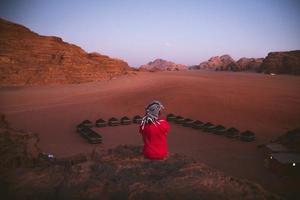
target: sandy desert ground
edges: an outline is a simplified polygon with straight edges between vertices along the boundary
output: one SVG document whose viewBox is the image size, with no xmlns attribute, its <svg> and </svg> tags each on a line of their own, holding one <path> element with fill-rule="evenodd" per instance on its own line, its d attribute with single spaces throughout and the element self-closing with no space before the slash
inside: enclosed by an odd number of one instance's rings
<svg viewBox="0 0 300 200">
<path fill-rule="evenodd" d="M 160 100 L 165 106 L 164 114 L 171 112 L 195 119 L 216 124 L 221 124 L 227 127 L 235 127 L 241 130 L 253 130 L 257 135 L 257 141 L 249 143 L 239 141 L 171 124 L 171 128 L 168 138 L 170 152 L 188 155 L 230 175 L 249 179 L 258 182 L 267 188 L 280 193 L 287 192 L 291 195 L 296 191 L 295 184 L 287 185 L 287 180 L 273 174 L 263 167 L 263 156 L 257 145 L 265 143 L 289 130 L 300 126 L 300 77 L 283 75 L 279 76 L 271 76 L 263 74 L 196 71 L 184 71 L 182 72 L 157 72 L 153 73 L 139 72 L 107 81 L 74 85 L 32 86 L 20 87 L 6 87 L 0 89 L 0 112 L 5 113 L 9 122 L 17 128 L 39 133 L 41 138 L 40 145 L 44 152 L 53 153 L 56 157 L 66 156 L 82 152 L 91 152 L 95 147 L 102 148 L 108 148 L 123 144 L 142 144 L 137 125 L 133 125 L 96 129 L 103 137 L 103 144 L 97 145 L 90 145 L 75 132 L 76 125 L 86 119 L 94 121 L 99 118 L 121 117 L 125 115 L 132 117 L 137 114 L 143 115 L 145 105 L 155 99 Z"/>
</svg>

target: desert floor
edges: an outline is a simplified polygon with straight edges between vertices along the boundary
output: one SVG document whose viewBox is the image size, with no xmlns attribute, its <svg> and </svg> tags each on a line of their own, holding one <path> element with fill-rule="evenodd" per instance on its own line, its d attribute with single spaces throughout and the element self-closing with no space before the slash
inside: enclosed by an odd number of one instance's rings
<svg viewBox="0 0 300 200">
<path fill-rule="evenodd" d="M 138 125 L 111 127 L 96 129 L 103 137 L 103 144 L 97 145 L 89 144 L 75 132 L 75 127 L 83 120 L 88 119 L 94 121 L 99 118 L 121 117 L 126 115 L 131 117 L 137 114 L 143 115 L 145 105 L 155 99 L 161 101 L 165 107 L 164 114 L 173 113 L 199 120 L 216 124 L 221 124 L 227 127 L 235 127 L 241 130 L 251 130 L 257 134 L 257 141 L 248 143 L 187 128 L 172 124 L 168 139 L 170 153 L 180 153 L 200 160 L 211 167 L 222 171 L 230 175 L 255 181 L 267 188 L 278 193 L 285 193 L 291 195 L 297 190 L 296 185 L 285 178 L 275 175 L 264 168 L 262 151 L 256 147 L 273 139 L 289 130 L 300 126 L 300 77 L 287 75 L 271 76 L 263 74 L 245 73 L 193 71 L 184 72 L 140 72 L 106 81 L 73 85 L 33 86 L 19 87 L 1 87 L 0 92 L 0 112 L 5 113 L 9 122 L 16 128 L 39 133 L 41 141 L 40 146 L 44 152 L 51 153 L 58 157 L 66 156 L 82 152 L 91 152 L 95 147 L 102 148 L 108 148 L 123 144 L 143 144 L 138 132 Z"/>
</svg>

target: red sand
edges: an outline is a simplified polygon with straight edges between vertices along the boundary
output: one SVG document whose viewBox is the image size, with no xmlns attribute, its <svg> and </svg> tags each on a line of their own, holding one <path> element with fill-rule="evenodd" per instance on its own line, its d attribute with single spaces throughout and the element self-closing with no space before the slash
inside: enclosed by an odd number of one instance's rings
<svg viewBox="0 0 300 200">
<path fill-rule="evenodd" d="M 131 117 L 137 114 L 143 115 L 144 106 L 154 99 L 160 100 L 166 107 L 165 113 L 171 112 L 195 119 L 216 124 L 221 124 L 227 127 L 233 126 L 241 130 L 253 130 L 257 135 L 257 141 L 252 143 L 245 143 L 220 136 L 210 134 L 172 124 L 168 140 L 171 153 L 181 153 L 198 159 L 212 167 L 223 171 L 230 175 L 246 178 L 260 183 L 266 187 L 276 191 L 287 190 L 284 180 L 274 175 L 263 167 L 263 157 L 256 145 L 267 142 L 289 130 L 300 126 L 300 77 L 294 76 L 272 76 L 261 74 L 221 72 L 188 71 L 184 72 L 173 72 L 139 73 L 135 75 L 124 76 L 110 81 L 73 85 L 18 87 L 4 88 L 0 89 L 0 111 L 6 114 L 8 121 L 12 123 L 14 127 L 39 133 L 41 140 L 40 145 L 45 152 L 50 152 L 57 156 L 63 156 L 90 151 L 97 146 L 107 148 L 122 144 L 141 144 L 142 140 L 138 134 L 137 125 L 122 126 L 97 129 L 103 136 L 103 145 L 90 145 L 75 132 L 76 125 L 86 119 L 94 121 L 100 117 L 106 119 L 113 116 L 120 118 L 125 115 Z"/>
</svg>

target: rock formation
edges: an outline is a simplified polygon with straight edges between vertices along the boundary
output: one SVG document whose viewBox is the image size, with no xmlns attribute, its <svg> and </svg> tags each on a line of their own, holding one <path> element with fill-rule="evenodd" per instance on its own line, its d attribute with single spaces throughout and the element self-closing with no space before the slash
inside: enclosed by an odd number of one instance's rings
<svg viewBox="0 0 300 200">
<path fill-rule="evenodd" d="M 262 58 L 248 58 L 242 57 L 244 58 L 240 58 L 236 63 L 238 65 L 239 71 L 252 71 L 259 72 L 260 70 L 261 65 L 264 59 Z"/>
<path fill-rule="evenodd" d="M 97 53 L 87 53 L 78 46 L 64 42 L 61 38 L 50 36 L 42 36 L 35 33 L 23 26 L 1 19 L 0 20 L 0 85 L 33 85 L 44 84 L 79 83 L 109 79 L 117 75 L 124 74 L 130 68 L 126 62 L 118 59 L 113 59 Z"/>
<path fill-rule="evenodd" d="M 145 69 L 149 71 L 173 71 L 186 70 L 187 68 L 186 66 L 181 64 L 177 64 L 172 62 L 161 59 L 157 59 L 153 61 L 148 63 L 148 64 L 140 66 L 140 69 Z"/>
<path fill-rule="evenodd" d="M 191 69 L 202 69 L 207 70 L 226 71 L 260 71 L 260 67 L 263 61 L 263 58 L 245 58 L 245 57 L 240 59 L 236 62 L 228 55 L 224 55 L 222 56 L 218 56 L 212 57 L 207 61 L 203 62 L 198 65 L 195 65 L 188 68 Z"/>
<path fill-rule="evenodd" d="M 207 61 L 203 62 L 198 65 L 192 67 L 189 69 L 202 69 L 209 70 L 234 71 L 238 71 L 238 67 L 234 60 L 228 55 L 221 55 L 223 56 L 218 56 L 212 57 Z"/>
<path fill-rule="evenodd" d="M 296 51 L 278 52 L 270 52 L 266 58 L 244 58 L 246 57 L 240 58 L 236 63 L 229 55 L 217 56 L 211 58 L 207 61 L 203 62 L 198 65 L 190 66 L 189 69 L 202 69 L 206 70 L 229 71 L 251 71 L 268 73 L 283 74 L 289 74 L 300 75 L 300 50 L 294 50 Z"/>
<path fill-rule="evenodd" d="M 261 70 L 266 73 L 285 74 L 289 74 L 300 75 L 300 50 L 295 50 L 297 51 L 277 52 L 273 52 L 269 53 L 267 57 L 264 60 L 261 67 Z"/>
</svg>

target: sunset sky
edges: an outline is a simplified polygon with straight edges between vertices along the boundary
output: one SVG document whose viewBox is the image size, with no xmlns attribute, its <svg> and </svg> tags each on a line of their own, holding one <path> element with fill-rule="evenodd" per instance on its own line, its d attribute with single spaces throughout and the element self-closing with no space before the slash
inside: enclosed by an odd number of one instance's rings
<svg viewBox="0 0 300 200">
<path fill-rule="evenodd" d="M 89 52 L 96 52 L 125 60 L 132 66 L 136 67 L 157 58 L 169 60 L 182 64 L 191 65 L 198 64 L 214 55 L 230 54 L 235 60 L 241 57 L 265 57 L 269 51 L 283 51 L 300 49 L 300 1 L 294 0 L 215 0 L 136 0 L 97 0 L 93 1 L 81 0 L 68 1 L 58 0 L 41 1 L 37 0 L 1 0 L 0 17 L 26 26 L 32 30 L 42 35 L 53 35 L 62 37 L 64 41 L 76 44 Z"/>
</svg>

